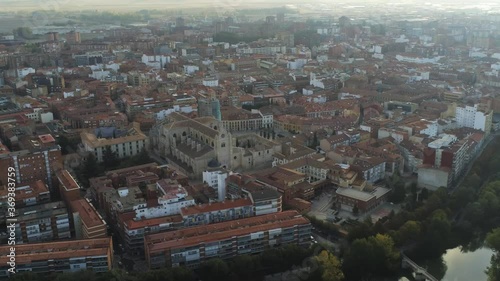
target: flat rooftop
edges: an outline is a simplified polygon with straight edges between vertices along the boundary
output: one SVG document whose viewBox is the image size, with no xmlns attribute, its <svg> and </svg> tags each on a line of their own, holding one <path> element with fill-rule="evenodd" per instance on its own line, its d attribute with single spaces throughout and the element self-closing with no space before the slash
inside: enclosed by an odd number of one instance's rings
<svg viewBox="0 0 500 281">
<path fill-rule="evenodd" d="M 80 189 L 80 187 L 76 182 L 72 175 L 66 170 L 62 170 L 57 176 L 59 180 L 63 186 L 66 191 L 74 190 L 76 189 Z"/>
<path fill-rule="evenodd" d="M 238 208 L 246 206 L 252 206 L 252 203 L 250 199 L 238 199 L 236 200 L 228 200 L 220 202 L 204 204 L 185 207 L 181 209 L 181 214 L 185 216 L 193 215 L 202 213 L 213 212 L 221 210 L 225 210 L 234 208 Z"/>
<path fill-rule="evenodd" d="M 67 215 L 68 213 L 65 204 L 61 201 L 57 202 L 54 202 L 38 205 L 21 208 L 16 209 L 16 218 L 20 221 L 26 221 L 43 218 L 48 218 L 60 215 Z"/>
<path fill-rule="evenodd" d="M 43 261 L 79 257 L 83 258 L 93 256 L 107 256 L 108 254 L 112 254 L 112 249 L 111 238 L 98 238 L 96 239 L 74 240 L 68 241 L 26 244 L 22 244 L 16 245 L 16 263 L 21 264 L 28 264 L 35 261 Z M 6 245 L 0 247 L 0 262 L 4 264 L 9 262 L 9 258 L 7 256 L 10 252 L 10 246 Z"/>
<path fill-rule="evenodd" d="M 292 219 L 296 217 L 303 217 L 296 211 L 287 211 L 283 212 L 258 216 L 237 220 L 193 227 L 170 232 L 152 234 L 145 237 L 145 244 L 152 244 L 188 237 L 192 237 L 207 234 L 213 234 L 234 229 L 261 225 L 269 223 L 275 223 Z"/>
<path fill-rule="evenodd" d="M 82 221 L 87 228 L 96 227 L 102 225 L 106 225 L 106 223 L 91 203 L 86 199 L 78 199 L 80 200 L 71 201 L 70 205 L 73 212 L 78 212 Z"/>
<path fill-rule="evenodd" d="M 376 197 L 374 194 L 357 190 L 352 188 L 338 188 L 336 192 L 336 194 L 347 197 L 355 199 L 360 201 L 364 201 L 366 202 Z"/>
</svg>

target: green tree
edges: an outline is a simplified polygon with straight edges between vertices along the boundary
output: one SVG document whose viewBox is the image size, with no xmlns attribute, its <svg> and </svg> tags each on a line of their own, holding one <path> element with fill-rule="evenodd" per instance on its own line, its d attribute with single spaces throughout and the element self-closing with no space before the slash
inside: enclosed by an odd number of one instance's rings
<svg viewBox="0 0 500 281">
<path fill-rule="evenodd" d="M 325 250 L 322 250 L 319 255 L 314 258 L 319 264 L 319 269 L 321 272 L 321 280 L 326 281 L 340 281 L 344 280 L 344 275 L 341 269 L 341 264 L 337 257 L 336 257 L 331 253 Z"/>
<path fill-rule="evenodd" d="M 195 276 L 193 272 L 188 268 L 184 267 L 175 267 L 171 269 L 172 275 L 172 281 L 193 281 L 195 280 Z"/>
<path fill-rule="evenodd" d="M 294 35 L 295 42 L 297 45 L 301 44 L 306 46 L 309 48 L 311 48 L 315 46 L 319 46 L 319 45 L 322 41 L 323 37 L 314 30 L 306 30 L 302 31 L 295 32 Z"/>
<path fill-rule="evenodd" d="M 422 188 L 422 189 L 419 196 L 419 200 L 422 201 L 426 201 L 424 200 L 428 199 L 429 195 L 429 190 L 426 188 Z"/>
<path fill-rule="evenodd" d="M 421 224 L 420 222 L 411 220 L 412 221 L 407 221 L 396 233 L 394 239 L 398 245 L 403 245 L 404 243 L 413 242 L 418 241 L 416 240 L 420 237 L 421 231 Z"/>
<path fill-rule="evenodd" d="M 226 262 L 218 258 L 214 258 L 216 259 L 211 259 L 201 265 L 199 271 L 200 275 L 203 276 L 203 281 L 220 281 L 229 280 L 229 276 L 230 272 L 229 268 Z"/>
<path fill-rule="evenodd" d="M 486 240 L 486 245 L 496 252 L 500 252 L 500 228 L 495 228 L 487 235 Z"/>
<path fill-rule="evenodd" d="M 377 234 L 378 235 L 362 239 L 358 239 L 353 242 L 349 251 L 344 260 L 343 268 L 348 280 L 357 280 L 365 278 L 368 279 L 377 276 L 385 276 L 390 275 L 397 271 L 399 267 L 400 257 L 399 251 L 395 248 L 394 243 L 391 237 L 387 235 Z"/>
<path fill-rule="evenodd" d="M 13 34 L 16 38 L 17 39 L 22 39 L 20 38 L 26 39 L 30 39 L 34 36 L 33 35 L 31 28 L 27 27 L 18 27 L 13 30 Z"/>
<path fill-rule="evenodd" d="M 103 163 L 106 168 L 111 167 L 115 167 L 119 164 L 119 160 L 117 156 L 116 152 L 113 152 L 110 146 L 106 146 L 104 151 L 103 154 Z"/>
<path fill-rule="evenodd" d="M 70 142 L 67 137 L 63 136 L 60 136 L 58 139 L 58 144 L 61 148 L 61 153 L 64 155 L 69 153 L 70 146 Z"/>
<path fill-rule="evenodd" d="M 486 272 L 488 276 L 488 281 L 496 281 L 500 279 L 500 228 L 496 228 L 488 234 L 486 238 L 486 245 L 492 249 L 493 249 L 495 253 L 492 257 L 491 260 L 490 265 L 487 269 Z"/>
<path fill-rule="evenodd" d="M 23 272 L 21 273 L 17 273 L 11 276 L 8 280 L 19 281 L 41 281 L 43 280 L 40 275 L 32 272 Z"/>
<path fill-rule="evenodd" d="M 81 174 L 83 176 L 79 179 L 87 186 L 89 185 L 89 179 L 95 177 L 99 176 L 100 172 L 100 168 L 98 163 L 94 155 L 95 154 L 90 153 L 86 158 L 86 159 L 83 164 L 81 170 Z"/>
<path fill-rule="evenodd" d="M 254 272 L 256 268 L 254 261 L 252 257 L 248 255 L 240 255 L 242 256 L 238 256 L 231 260 L 229 266 L 232 272 L 237 275 L 240 279 L 245 279 L 245 280 L 251 277 Z"/>
<path fill-rule="evenodd" d="M 153 162 L 154 162 L 150 157 L 146 149 L 143 148 L 140 152 L 140 153 L 133 157 L 132 161 L 132 165 L 140 165 L 147 164 Z"/>
<path fill-rule="evenodd" d="M 420 242 L 417 253 L 422 256 L 427 256 L 436 257 L 441 255 L 447 248 L 450 244 L 451 228 L 451 223 L 448 218 L 448 216 L 444 210 L 440 209 L 434 212 L 431 217 L 426 224 L 426 234 Z"/>
<path fill-rule="evenodd" d="M 392 189 L 389 200 L 395 204 L 403 202 L 406 196 L 406 191 L 403 182 L 397 182 Z"/>
</svg>

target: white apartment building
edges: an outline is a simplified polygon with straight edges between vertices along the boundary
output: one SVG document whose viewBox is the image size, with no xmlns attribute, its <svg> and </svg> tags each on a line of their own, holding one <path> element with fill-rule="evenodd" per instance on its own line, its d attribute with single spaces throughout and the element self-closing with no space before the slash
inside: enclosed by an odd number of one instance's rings
<svg viewBox="0 0 500 281">
<path fill-rule="evenodd" d="M 174 105 L 172 108 L 164 109 L 160 111 L 159 111 L 155 114 L 157 120 L 162 120 L 166 118 L 169 115 L 174 112 L 190 113 L 194 111 L 191 105 L 186 105 L 182 106 L 178 105 Z"/>
<path fill-rule="evenodd" d="M 438 134 L 438 125 L 436 121 L 430 121 L 432 122 L 427 122 L 426 125 L 427 127 L 419 131 L 419 134 L 425 134 L 430 136 L 431 137 L 437 136 Z"/>
<path fill-rule="evenodd" d="M 476 103 L 473 107 L 468 105 L 462 107 L 457 105 L 456 112 L 455 116 L 458 127 L 466 127 L 484 131 L 484 132 L 489 133 L 491 130 L 493 113 L 490 109 L 489 113 L 479 109 L 479 105 Z"/>
<path fill-rule="evenodd" d="M 198 71 L 199 71 L 199 67 L 195 65 L 185 65 L 183 66 L 184 72 L 184 74 L 193 74 Z"/>
<path fill-rule="evenodd" d="M 195 200 L 189 196 L 185 188 L 180 185 L 176 182 L 170 182 L 167 180 L 161 180 L 156 183 L 156 187 L 159 192 L 158 205 L 154 207 L 148 207 L 146 202 L 135 206 L 133 208 L 136 214 L 136 219 L 147 219 L 180 214 L 181 208 L 195 205 Z"/>
<path fill-rule="evenodd" d="M 285 54 L 286 52 L 286 46 L 266 46 L 264 47 L 257 47 L 253 48 L 249 47 L 245 48 L 240 48 L 236 49 L 236 53 L 239 54 L 256 54 L 269 55 L 273 55 L 277 53 L 280 53 Z"/>
<path fill-rule="evenodd" d="M 217 78 L 213 77 L 206 77 L 208 78 L 204 78 L 202 82 L 203 86 L 210 87 L 215 87 L 219 86 L 219 82 Z"/>
<path fill-rule="evenodd" d="M 161 69 L 163 68 L 165 64 L 170 62 L 170 58 L 169 56 L 159 55 L 153 55 L 143 54 L 141 58 L 142 63 L 146 64 L 146 65 L 155 69 Z"/>
<path fill-rule="evenodd" d="M 218 197 L 218 201 L 222 202 L 223 201 L 225 200 L 226 194 L 226 179 L 230 174 L 231 173 L 223 169 L 216 169 L 218 170 L 213 170 L 209 171 L 209 170 L 203 172 L 203 181 L 209 185 L 211 187 L 217 190 Z"/>
</svg>

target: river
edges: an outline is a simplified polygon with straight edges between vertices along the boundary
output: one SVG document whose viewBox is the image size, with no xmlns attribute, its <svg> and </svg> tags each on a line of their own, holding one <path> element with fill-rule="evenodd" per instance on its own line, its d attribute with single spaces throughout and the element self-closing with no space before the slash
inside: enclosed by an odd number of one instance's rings
<svg viewBox="0 0 500 281">
<path fill-rule="evenodd" d="M 448 250 L 441 258 L 437 259 L 429 260 L 420 264 L 422 266 L 428 269 L 428 271 L 441 281 L 487 281 L 487 276 L 485 271 L 490 264 L 490 261 L 493 254 L 492 250 L 488 248 L 480 248 L 472 252 L 462 252 L 460 247 Z"/>
</svg>

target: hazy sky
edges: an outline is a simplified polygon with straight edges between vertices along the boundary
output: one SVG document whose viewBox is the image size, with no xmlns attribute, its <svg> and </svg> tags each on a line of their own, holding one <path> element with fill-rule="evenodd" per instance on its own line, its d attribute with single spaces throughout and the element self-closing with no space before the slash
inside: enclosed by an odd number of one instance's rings
<svg viewBox="0 0 500 281">
<path fill-rule="evenodd" d="M 170 8 L 218 6 L 222 5 L 233 6 L 233 7 L 238 6 L 246 7 L 258 5 L 258 6 L 262 5 L 267 6 L 271 5 L 276 6 L 282 6 L 291 3 L 300 3 L 303 1 L 295 0 L 222 0 L 110 0 L 106 1 L 98 0 L 0 0 L 0 4 L 2 8 L 11 10 L 16 9 L 47 9 L 47 7 L 55 7 L 62 10 L 67 9 L 98 9 L 113 8 L 117 9 L 124 8 L 166 9 Z"/>
<path fill-rule="evenodd" d="M 391 2 L 404 3 L 423 3 L 418 0 L 356 0 L 352 1 L 344 0 L 311 0 L 307 1 L 301 0 L 109 0 L 105 1 L 101 0 L 0 0 L 1 10 L 23 10 L 27 9 L 32 10 L 87 10 L 91 9 L 106 10 L 120 10 L 125 9 L 129 10 L 140 9 L 157 9 L 161 10 L 168 9 L 175 9 L 203 7 L 225 7 L 237 9 L 240 8 L 272 7 L 283 6 L 287 4 L 303 5 L 304 4 L 324 4 L 333 6 L 341 4 L 338 2 L 349 3 L 356 2 L 357 4 L 366 3 L 387 3 Z M 452 3 L 457 6 L 464 5 L 476 5 L 481 3 L 500 3 L 500 0 L 481 0 L 477 1 L 471 0 L 424 0 L 423 2 L 441 3 Z"/>
</svg>

